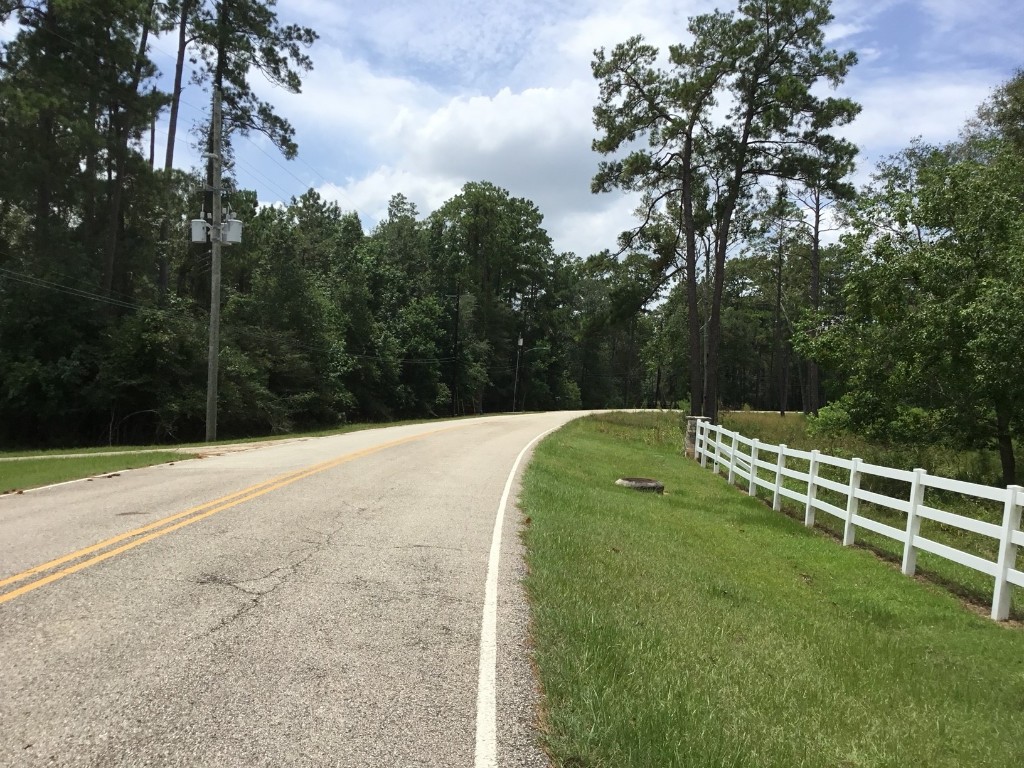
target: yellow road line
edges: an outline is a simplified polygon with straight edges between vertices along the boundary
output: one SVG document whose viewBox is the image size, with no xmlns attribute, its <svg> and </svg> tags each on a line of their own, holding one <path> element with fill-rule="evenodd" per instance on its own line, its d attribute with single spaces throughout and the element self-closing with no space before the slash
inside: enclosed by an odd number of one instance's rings
<svg viewBox="0 0 1024 768">
<path fill-rule="evenodd" d="M 39 565 L 0 581 L 1 588 L 46 571 L 63 564 L 80 558 L 122 541 L 161 527 L 169 523 L 217 504 L 228 501 L 289 476 L 286 474 L 278 477 L 188 509 L 157 521 L 121 534 Z"/>
<path fill-rule="evenodd" d="M 109 546 L 158 528 L 160 529 L 91 558 L 50 574 L 0 596 L 0 605 L 29 592 L 179 529 L 278 489 L 285 487 L 305 478 L 359 458 L 458 427 L 447 427 L 407 437 L 351 453 L 293 473 L 286 474 L 170 516 L 163 519 L 34 567 L 1 581 L 0 588 L 101 550 Z M 180 521 L 172 525 L 166 525 L 176 520 Z"/>
</svg>

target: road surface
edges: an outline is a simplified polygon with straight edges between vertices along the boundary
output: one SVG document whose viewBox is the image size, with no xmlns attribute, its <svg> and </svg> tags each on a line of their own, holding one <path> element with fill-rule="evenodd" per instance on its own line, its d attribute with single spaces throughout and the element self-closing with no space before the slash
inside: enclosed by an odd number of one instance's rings
<svg viewBox="0 0 1024 768">
<path fill-rule="evenodd" d="M 404 426 L 268 445 L 0 498 L 0 766 L 545 766 L 534 732 L 536 693 L 527 651 L 527 611 L 520 585 L 522 570 L 514 465 L 535 438 L 580 414 L 532 414 Z M 501 499 L 512 499 L 501 516 Z"/>
</svg>

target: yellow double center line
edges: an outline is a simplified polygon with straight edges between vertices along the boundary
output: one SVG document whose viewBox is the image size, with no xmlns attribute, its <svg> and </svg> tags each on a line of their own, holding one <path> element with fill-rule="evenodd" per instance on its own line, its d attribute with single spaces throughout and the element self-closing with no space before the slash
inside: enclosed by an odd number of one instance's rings
<svg viewBox="0 0 1024 768">
<path fill-rule="evenodd" d="M 177 530 L 308 477 L 360 458 L 458 427 L 446 427 L 402 438 L 348 454 L 313 466 L 277 477 L 183 511 L 60 557 L 0 580 L 0 591 L 13 584 L 37 577 L 37 579 L 0 595 L 0 605 L 27 593 Z"/>
</svg>

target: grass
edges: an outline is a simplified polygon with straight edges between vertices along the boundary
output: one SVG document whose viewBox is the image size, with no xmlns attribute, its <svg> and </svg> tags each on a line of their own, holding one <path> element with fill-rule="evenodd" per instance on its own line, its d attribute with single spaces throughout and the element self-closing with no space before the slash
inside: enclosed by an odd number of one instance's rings
<svg viewBox="0 0 1024 768">
<path fill-rule="evenodd" d="M 82 448 L 61 448 L 33 451 L 0 451 L 0 495 L 11 492 L 69 480 L 85 478 L 121 469 L 130 469 L 191 458 L 189 450 L 228 444 L 267 442 L 277 440 L 328 436 L 383 427 L 428 423 L 439 419 L 418 419 L 383 423 L 346 424 L 337 427 L 306 432 L 221 440 L 211 443 L 187 443 L 172 445 L 124 446 L 105 446 Z M 119 452 L 112 456 L 94 456 L 105 452 Z M 477 418 L 477 416 L 465 416 L 460 418 Z M 2 461 L 8 458 L 19 461 Z"/>
<path fill-rule="evenodd" d="M 525 477 L 522 504 L 531 521 L 525 534 L 530 570 L 526 585 L 533 605 L 536 662 L 546 697 L 545 742 L 556 767 L 699 766 L 731 767 L 1018 766 L 1024 763 L 1020 718 L 1024 695 L 1024 632 L 977 616 L 946 591 L 905 577 L 865 550 L 845 548 L 748 497 L 679 455 L 678 416 L 617 414 L 576 421 L 541 443 Z M 652 476 L 666 483 L 668 493 L 661 497 L 615 487 L 617 476 Z"/>
<path fill-rule="evenodd" d="M 0 494 L 113 472 L 182 460 L 188 458 L 174 452 L 154 452 L 141 454 L 129 454 L 114 456 L 85 456 L 69 458 L 44 458 L 7 462 L 0 462 Z"/>
<path fill-rule="evenodd" d="M 89 454 L 107 452 L 128 452 L 150 450 L 158 450 L 199 449 L 212 446 L 267 442 L 292 439 L 330 436 L 371 429 L 429 423 L 440 420 L 457 420 L 481 417 L 476 415 L 455 417 L 443 417 L 432 419 L 413 419 L 388 422 L 356 423 L 309 431 L 246 437 L 227 438 L 211 442 L 192 442 L 172 444 L 130 445 L 115 445 L 80 447 L 54 448 L 34 450 L 0 450 L 0 464 L 4 458 L 45 457 L 56 455 L 75 454 Z"/>
<path fill-rule="evenodd" d="M 807 430 L 808 422 L 802 413 L 788 413 L 784 418 L 775 413 L 740 411 L 722 412 L 722 424 L 728 429 L 775 444 L 784 443 L 789 447 L 805 450 L 817 449 L 824 453 L 845 458 L 858 457 L 870 463 L 910 470 L 920 467 L 931 473 L 968 482 L 999 485 L 1002 476 L 997 451 L 956 448 L 948 445 L 932 444 L 877 443 L 851 433 L 835 435 L 810 435 Z"/>
<path fill-rule="evenodd" d="M 911 446 L 879 445 L 853 435 L 829 438 L 807 435 L 807 422 L 801 414 L 785 415 L 744 412 L 723 413 L 723 426 L 751 438 L 805 450 L 819 449 L 823 453 L 844 458 L 859 457 L 870 463 L 908 470 L 920 467 L 934 474 L 970 482 L 981 482 L 986 452 L 976 451 L 957 452 L 946 446 Z M 988 611 L 991 607 L 993 580 L 989 576 L 930 553 L 918 552 L 917 576 L 944 586 L 981 610 Z M 997 542 L 991 538 L 928 520 L 921 522 L 921 536 L 992 561 L 997 558 Z M 936 508 L 999 525 L 1002 521 L 1002 504 L 929 489 L 924 502 Z M 868 548 L 880 557 L 895 563 L 902 561 L 903 543 L 860 528 L 857 532 L 858 545 Z M 901 530 L 906 528 L 907 521 L 904 513 L 861 501 L 858 513 Z M 863 489 L 903 499 L 909 498 L 909 483 L 867 476 L 862 483 Z M 836 517 L 818 511 L 815 524 L 837 538 L 842 536 L 842 524 Z M 845 496 L 820 488 L 817 497 L 843 509 L 846 505 Z M 1010 616 L 1024 619 L 1024 591 L 1016 590 Z M 822 468 L 823 477 L 844 483 L 849 479 L 848 473 L 837 468 Z M 784 498 L 783 512 L 803 520 L 804 507 Z M 806 472 L 810 462 L 788 459 L 787 467 Z M 787 487 L 804 492 L 806 486 L 796 481 L 787 481 Z M 774 481 L 774 472 L 760 470 L 760 477 Z M 766 498 L 768 492 L 758 489 L 759 497 Z"/>
</svg>

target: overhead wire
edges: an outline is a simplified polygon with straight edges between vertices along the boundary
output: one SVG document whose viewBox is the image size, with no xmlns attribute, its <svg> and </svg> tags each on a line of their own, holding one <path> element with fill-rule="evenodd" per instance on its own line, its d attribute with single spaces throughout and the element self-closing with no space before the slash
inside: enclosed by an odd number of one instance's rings
<svg viewBox="0 0 1024 768">
<path fill-rule="evenodd" d="M 134 304 L 110 297 L 106 297 L 71 286 L 64 285 L 15 271 L 0 266 L 0 274 L 8 279 L 28 285 L 56 291 L 68 295 L 104 303 L 123 308 L 138 308 Z"/>
</svg>

